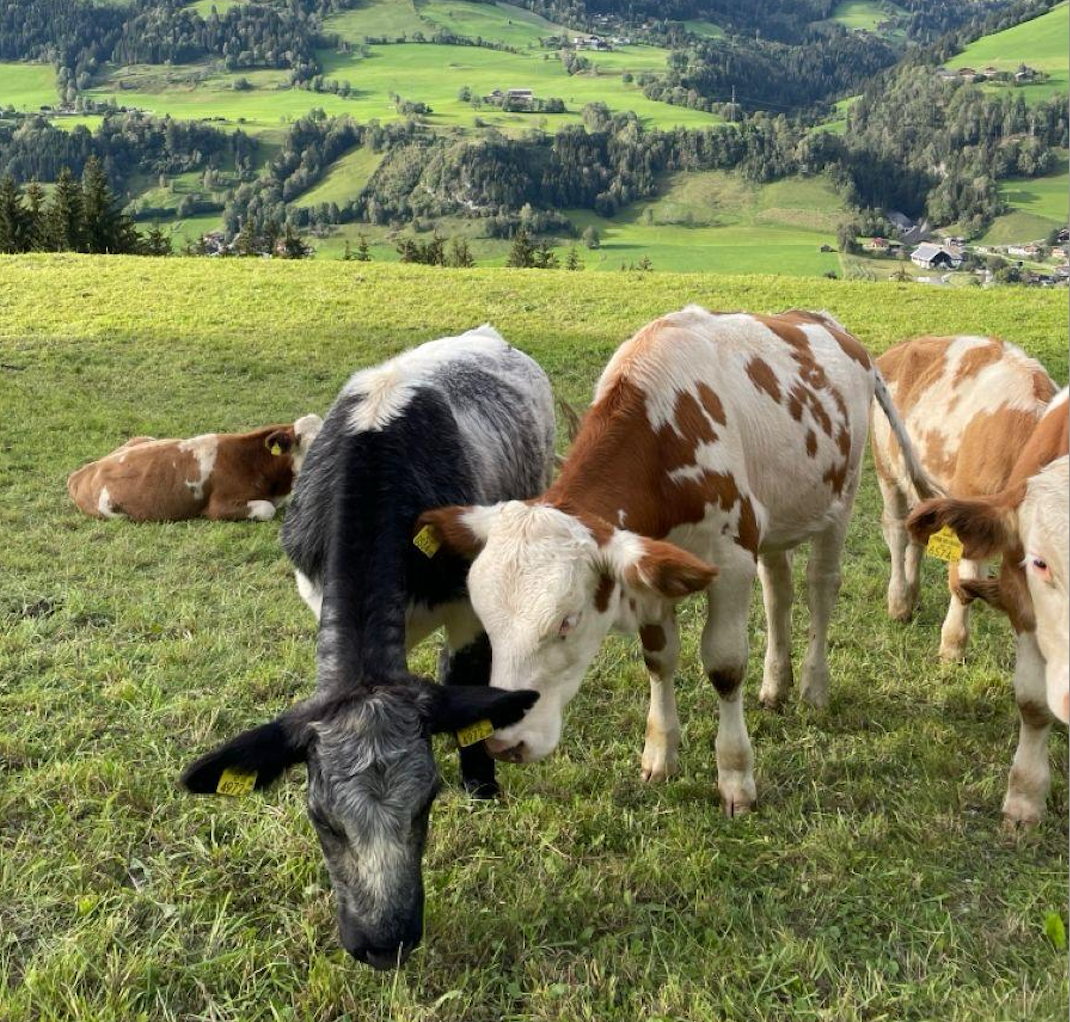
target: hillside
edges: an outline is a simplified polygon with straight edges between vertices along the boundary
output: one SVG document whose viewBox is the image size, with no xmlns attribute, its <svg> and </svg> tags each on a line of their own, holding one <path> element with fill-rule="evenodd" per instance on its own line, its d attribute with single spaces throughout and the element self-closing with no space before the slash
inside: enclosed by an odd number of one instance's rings
<svg viewBox="0 0 1070 1022">
<path fill-rule="evenodd" d="M 1052 944 L 1050 919 L 1066 919 L 1067 729 L 1052 729 L 1049 817 L 1027 836 L 1001 834 L 999 805 L 1015 740 L 1011 628 L 993 612 L 974 615 L 968 663 L 939 665 L 935 649 L 947 600 L 946 571 L 926 559 L 921 610 L 908 626 L 890 622 L 883 611 L 887 566 L 875 477 L 867 458 L 830 636 L 831 707 L 821 712 L 790 703 L 778 714 L 756 704 L 763 651 L 760 599 L 754 597 L 745 699 L 761 802 L 750 818 L 726 820 L 716 802 L 713 751 L 718 701 L 697 660 L 703 603 L 681 606 L 681 774 L 662 786 L 638 778 L 649 686 L 635 637 L 610 637 L 570 708 L 561 748 L 543 764 L 499 766 L 505 797 L 476 806 L 459 789 L 453 741 L 435 742 L 445 786 L 432 811 L 425 870 L 426 940 L 402 972 L 384 976 L 354 963 L 338 947 L 331 889 L 305 808 L 305 769 L 246 799 L 191 798 L 176 787 L 179 770 L 218 739 L 264 720 L 313 691 L 315 629 L 279 543 L 279 524 L 187 522 L 140 526 L 84 518 L 67 501 L 65 474 L 132 435 L 189 436 L 211 429 L 240 429 L 326 409 L 350 373 L 413 344 L 489 320 L 546 368 L 557 394 L 583 408 L 611 351 L 645 321 L 694 301 L 719 309 L 825 308 L 840 318 L 876 352 L 911 334 L 992 331 L 1022 345 L 1066 382 L 1066 295 L 1016 289 L 956 291 L 756 276 L 578 274 L 264 261 L 25 255 L 0 258 L 0 398 L 7 416 L 0 468 L 0 761 L 0 926 L 0 1006 L 4 1022 L 128 1022 L 132 1019 L 355 1020 L 362 1022 L 633 1022 L 637 1019 L 809 1022 L 921 1019 L 991 1022 L 1066 1016 L 1065 951 Z M 411 655 L 415 670 L 434 672 L 437 646 L 427 641 Z M 801 658 L 806 610 L 799 609 L 794 654 Z"/>
</svg>

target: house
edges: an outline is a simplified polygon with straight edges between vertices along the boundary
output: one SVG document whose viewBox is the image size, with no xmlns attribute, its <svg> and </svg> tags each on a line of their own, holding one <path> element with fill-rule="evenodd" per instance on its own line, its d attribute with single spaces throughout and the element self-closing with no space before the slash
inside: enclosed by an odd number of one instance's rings
<svg viewBox="0 0 1070 1022">
<path fill-rule="evenodd" d="M 962 67 L 957 70 L 958 77 L 963 78 L 973 78 L 978 76 L 978 72 L 974 69 L 970 67 Z"/>
<path fill-rule="evenodd" d="M 981 73 L 986 79 L 990 79 L 996 77 L 1000 74 L 1000 70 L 994 66 L 989 65 L 981 69 Z"/>
<path fill-rule="evenodd" d="M 1036 70 L 1024 65 L 1014 75 L 1015 81 L 1019 83 L 1030 82 L 1034 80 L 1037 76 Z"/>
<path fill-rule="evenodd" d="M 602 37 L 595 35 L 576 36 L 575 42 L 576 48 L 599 51 L 607 51 L 612 49 L 612 44 Z"/>
<path fill-rule="evenodd" d="M 1040 247 L 1034 243 L 1027 244 L 1022 244 L 1010 245 L 1008 248 L 1008 254 L 1022 258 L 1036 259 L 1040 255 Z"/>
<path fill-rule="evenodd" d="M 936 69 L 936 73 L 937 77 L 943 80 L 947 80 L 956 79 L 958 76 L 956 72 L 945 67 L 941 66 Z"/>
<path fill-rule="evenodd" d="M 504 100 L 513 107 L 522 106 L 529 106 L 533 103 L 535 98 L 533 90 L 529 89 L 508 89 L 505 94 Z"/>
<path fill-rule="evenodd" d="M 1049 254 L 1050 258 L 1057 260 L 1064 263 L 1070 260 L 1070 250 L 1065 246 L 1059 246 L 1051 249 Z"/>
<path fill-rule="evenodd" d="M 863 244 L 863 249 L 869 251 L 874 251 L 885 252 L 889 250 L 890 246 L 888 240 L 880 237 L 873 237 Z"/>
<path fill-rule="evenodd" d="M 951 269 L 957 269 L 962 263 L 962 252 L 947 246 L 930 243 L 921 243 L 910 256 L 912 262 L 921 267 L 932 269 L 940 268 Z"/>
<path fill-rule="evenodd" d="M 1056 278 L 1065 281 L 1070 279 L 1070 265 L 1059 265 L 1054 268 L 1053 273 Z"/>
</svg>

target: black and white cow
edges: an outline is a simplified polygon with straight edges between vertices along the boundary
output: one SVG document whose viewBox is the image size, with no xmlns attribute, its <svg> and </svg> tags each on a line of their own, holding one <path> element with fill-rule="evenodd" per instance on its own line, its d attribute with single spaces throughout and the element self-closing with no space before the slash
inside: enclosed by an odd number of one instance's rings
<svg viewBox="0 0 1070 1022">
<path fill-rule="evenodd" d="M 264 787 L 296 761 L 308 766 L 308 812 L 318 834 L 337 899 L 341 942 L 353 956 L 378 968 L 397 966 L 422 937 L 423 895 L 421 864 L 430 807 L 440 785 L 429 736 L 486 720 L 496 729 L 517 722 L 538 697 L 532 692 L 506 693 L 489 687 L 490 646 L 466 595 L 467 561 L 413 532 L 417 517 L 430 507 L 529 498 L 542 490 L 552 475 L 554 419 L 550 381 L 531 359 L 511 347 L 488 325 L 456 337 L 434 340 L 353 376 L 344 387 L 306 458 L 283 529 L 283 545 L 295 566 L 299 591 L 319 620 L 316 693 L 275 721 L 239 735 L 192 765 L 183 779 L 191 791 L 216 792 L 223 771 L 257 772 L 256 787 Z M 442 625 L 448 646 L 442 687 L 408 673 L 406 650 Z M 493 763 L 481 741 L 460 750 L 464 787 L 481 798 L 497 793 Z"/>
</svg>

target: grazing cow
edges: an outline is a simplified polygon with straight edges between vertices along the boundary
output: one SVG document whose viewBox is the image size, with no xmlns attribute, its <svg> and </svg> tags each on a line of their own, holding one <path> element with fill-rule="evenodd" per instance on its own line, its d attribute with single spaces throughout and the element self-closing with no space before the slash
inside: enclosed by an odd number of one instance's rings
<svg viewBox="0 0 1070 1022">
<path fill-rule="evenodd" d="M 1055 716 L 1066 723 L 1070 717 L 1068 674 L 1070 608 L 1068 604 L 1068 451 L 1070 447 L 1068 392 L 1064 389 L 1054 400 L 1022 450 L 1006 486 L 1000 493 L 983 497 L 938 499 L 920 503 L 907 522 L 915 542 L 922 543 L 943 525 L 953 529 L 964 546 L 964 555 L 978 561 L 1001 554 L 1002 564 L 998 578 L 959 580 L 959 594 L 964 603 L 979 597 L 1007 614 L 1016 633 L 1015 695 L 1020 717 L 1019 739 L 1002 811 L 1010 825 L 1033 825 L 1042 817 L 1050 782 L 1046 739 Z"/>
<path fill-rule="evenodd" d="M 679 735 L 673 683 L 679 648 L 673 604 L 687 594 L 706 590 L 709 610 L 701 644 L 702 662 L 721 699 L 716 748 L 719 790 L 727 814 L 746 812 L 754 802 L 753 755 L 744 720 L 741 688 L 747 657 L 747 617 L 754 574 L 763 577 L 769 633 L 761 700 L 772 707 L 783 701 L 791 684 L 790 636 L 791 574 L 788 553 L 801 542 L 812 541 L 807 580 L 811 627 L 801 686 L 802 698 L 819 707 L 827 703 L 826 635 L 838 588 L 841 550 L 857 486 L 873 391 L 910 449 L 883 382 L 861 344 L 829 316 L 795 311 L 777 316 L 717 314 L 692 306 L 649 324 L 617 350 L 596 386 L 595 399 L 557 482 L 535 502 L 438 509 L 421 517 L 451 549 L 473 558 L 468 589 L 493 646 L 492 684 L 505 689 L 535 689 L 541 700 L 522 723 L 499 733 L 487 744 L 502 758 L 525 762 L 546 757 L 559 742 L 563 712 L 610 627 L 638 630 L 650 676 L 651 698 L 642 768 L 644 780 L 664 779 L 675 767 Z M 920 488 L 926 488 L 923 472 L 909 453 Z"/>
<path fill-rule="evenodd" d="M 1057 389 L 1042 366 L 1015 346 L 990 337 L 921 337 L 895 346 L 876 360 L 928 475 L 956 497 L 974 497 L 1002 491 L 1021 451 Z M 909 620 L 916 606 L 920 590 L 919 570 L 923 547 L 910 543 L 905 521 L 918 498 L 904 470 L 898 447 L 886 423 L 878 415 L 873 423 L 872 448 L 884 502 L 883 529 L 891 557 L 892 571 L 888 589 L 888 613 L 896 620 Z M 957 596 L 958 582 L 983 576 L 983 566 L 970 559 L 949 564 L 950 603 L 941 633 L 940 657 L 955 661 L 964 655 L 968 634 L 968 605 Z"/>
<path fill-rule="evenodd" d="M 305 456 L 323 423 L 318 415 L 305 415 L 291 425 L 268 426 L 245 434 L 206 434 L 184 440 L 135 437 L 110 454 L 75 471 L 68 477 L 67 490 L 81 511 L 98 518 L 126 518 L 136 521 L 175 521 L 201 517 L 217 520 L 269 520 L 291 491 Z"/>
<path fill-rule="evenodd" d="M 547 485 L 553 470 L 554 411 L 549 383 L 541 368 L 486 326 L 457 337 L 429 342 L 379 366 L 356 373 L 343 388 L 309 454 L 285 521 L 282 542 L 296 569 L 299 591 L 319 619 L 316 695 L 277 721 L 232 740 L 197 766 L 186 782 L 196 791 L 214 791 L 222 767 L 233 762 L 262 772 L 258 785 L 269 783 L 288 764 L 302 759 L 309 766 L 308 811 L 319 837 L 336 896 L 342 944 L 357 959 L 382 969 L 403 962 L 422 936 L 423 894 L 420 866 L 430 807 L 439 786 L 429 734 L 487 720 L 496 729 L 518 721 L 538 694 L 490 689 L 490 646 L 466 596 L 467 562 L 412 532 L 421 511 L 444 503 L 531 497 Z M 440 625 L 445 627 L 448 650 L 441 689 L 412 677 L 406 669 L 406 651 Z M 460 750 L 464 787 L 479 797 L 497 793 L 493 763 L 481 740 Z"/>
</svg>

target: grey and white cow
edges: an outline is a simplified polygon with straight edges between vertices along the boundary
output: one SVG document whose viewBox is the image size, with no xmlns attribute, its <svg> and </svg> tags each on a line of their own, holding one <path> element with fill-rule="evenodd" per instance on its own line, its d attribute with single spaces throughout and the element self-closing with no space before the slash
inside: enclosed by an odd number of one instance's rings
<svg viewBox="0 0 1070 1022">
<path fill-rule="evenodd" d="M 486 326 L 459 336 L 432 341 L 354 375 L 342 389 L 306 459 L 283 528 L 283 545 L 295 565 L 300 592 L 319 620 L 316 693 L 278 719 L 234 738 L 192 766 L 184 778 L 191 791 L 215 792 L 224 768 L 258 772 L 257 787 L 265 786 L 291 764 L 304 760 L 309 770 L 308 811 L 319 837 L 337 900 L 341 942 L 354 957 L 382 969 L 402 962 L 422 937 L 423 893 L 421 862 L 431 804 L 440 785 L 430 742 L 432 732 L 455 732 L 482 720 L 496 729 L 517 723 L 538 697 L 534 692 L 507 693 L 490 687 L 490 647 L 467 598 L 467 561 L 413 534 L 419 514 L 440 505 L 529 498 L 544 489 L 552 473 L 555 424 L 549 380 L 535 363 Z M 408 673 L 406 651 L 441 625 L 445 628 L 448 650 L 442 687 Z M 461 750 L 461 770 L 466 789 L 483 798 L 497 793 L 493 762 L 480 741 Z"/>
</svg>

